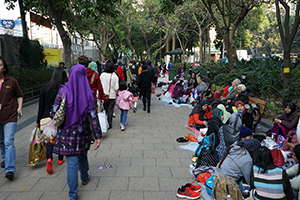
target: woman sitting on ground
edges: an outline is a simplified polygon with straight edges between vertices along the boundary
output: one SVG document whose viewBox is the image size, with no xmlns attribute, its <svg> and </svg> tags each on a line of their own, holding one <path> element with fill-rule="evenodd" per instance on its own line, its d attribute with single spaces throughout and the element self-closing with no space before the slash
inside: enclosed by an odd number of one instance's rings
<svg viewBox="0 0 300 200">
<path fill-rule="evenodd" d="M 296 199 L 298 199 L 298 195 L 300 186 L 300 167 L 299 163 L 300 157 L 300 146 L 298 143 L 293 149 L 293 157 L 297 164 L 286 170 L 287 175 L 291 178 L 290 180 L 291 186 L 294 192 L 295 198 Z"/>
<path fill-rule="evenodd" d="M 188 90 L 191 90 L 196 88 L 198 84 L 196 78 L 196 73 L 193 72 L 191 75 L 191 76 L 188 82 Z"/>
<path fill-rule="evenodd" d="M 273 128 L 266 132 L 267 135 L 272 133 L 276 133 L 276 136 L 281 135 L 283 135 L 285 139 L 286 137 L 287 139 L 288 132 L 292 130 L 295 130 L 298 124 L 299 119 L 299 115 L 297 112 L 297 108 L 295 104 L 291 102 L 285 105 L 285 112 L 280 117 L 273 119 L 274 123 Z"/>
<path fill-rule="evenodd" d="M 284 169 L 279 168 L 274 165 L 273 158 L 270 150 L 267 147 L 263 146 L 256 149 L 253 153 L 253 167 L 251 171 L 251 188 L 256 188 L 254 196 L 255 199 L 277 200 L 280 199 L 286 200 L 290 200 L 294 199 L 293 191 L 288 177 Z"/>
<path fill-rule="evenodd" d="M 248 139 L 242 141 L 227 148 L 226 152 L 217 166 L 215 172 L 217 174 L 222 174 L 230 176 L 234 181 L 239 182 L 244 178 L 246 182 L 246 183 L 250 185 L 250 177 L 251 169 L 253 165 L 252 156 L 253 151 L 257 148 L 261 147 L 260 143 L 258 140 L 254 139 Z"/>
<path fill-rule="evenodd" d="M 227 105 L 226 107 L 228 111 L 232 113 L 233 112 L 231 107 L 234 106 L 237 101 L 241 101 L 245 104 L 248 103 L 249 99 L 248 94 L 246 91 L 246 86 L 242 84 L 239 84 L 237 87 L 237 93 L 238 93 L 234 99 L 232 100 L 227 100 Z"/>
<path fill-rule="evenodd" d="M 235 107 L 237 108 L 238 114 L 239 112 L 242 116 L 242 121 L 243 125 L 247 127 L 252 130 L 253 123 L 254 119 L 253 120 L 253 115 L 252 115 L 246 111 L 246 109 L 243 102 L 242 101 L 239 101 L 235 102 Z"/>
<path fill-rule="evenodd" d="M 227 124 L 229 119 L 231 115 L 232 114 L 228 112 L 223 104 L 219 104 L 218 106 L 217 104 L 217 108 L 221 109 L 223 112 L 224 116 L 224 120 L 222 120 L 223 124 Z"/>
<path fill-rule="evenodd" d="M 242 127 L 242 122 L 241 115 L 237 113 L 233 113 L 230 117 L 229 119 L 229 123 L 225 125 L 222 126 L 219 130 L 219 138 L 220 142 L 218 146 L 216 148 L 217 153 L 218 151 L 219 160 L 221 160 L 226 150 L 226 148 L 233 144 L 235 142 L 239 140 L 239 136 L 241 125 Z"/>
<path fill-rule="evenodd" d="M 181 87 L 182 83 L 181 82 L 177 82 L 173 90 L 173 98 L 178 98 L 182 97 L 182 96 L 184 92 L 183 88 Z"/>
<path fill-rule="evenodd" d="M 211 116 L 212 112 L 210 107 L 208 101 L 202 100 L 192 111 L 189 117 L 188 125 L 192 127 L 193 126 L 198 130 L 200 130 L 202 128 L 206 128 L 207 125 L 208 127 L 209 121 L 211 118 Z"/>
</svg>

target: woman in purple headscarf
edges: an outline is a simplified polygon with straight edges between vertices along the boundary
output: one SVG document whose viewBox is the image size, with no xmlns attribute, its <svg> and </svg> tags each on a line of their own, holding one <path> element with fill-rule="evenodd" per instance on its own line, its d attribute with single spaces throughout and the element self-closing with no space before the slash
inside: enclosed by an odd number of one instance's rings
<svg viewBox="0 0 300 200">
<path fill-rule="evenodd" d="M 86 185 L 89 181 L 91 177 L 91 173 L 89 171 L 89 165 L 87 156 L 87 152 L 90 148 L 92 133 L 93 131 L 95 135 L 95 150 L 99 148 L 102 135 L 94 102 L 94 98 L 87 79 L 87 73 L 86 68 L 82 65 L 79 64 L 72 67 L 69 78 L 69 81 L 63 86 L 62 86 L 57 96 L 51 112 L 51 117 L 53 117 L 61 104 L 63 93 L 65 94 L 66 110 L 65 121 L 61 126 L 57 128 L 57 134 L 54 147 L 53 152 L 57 154 L 66 156 L 67 166 L 67 180 L 69 188 L 69 198 L 72 200 L 77 198 L 78 186 L 78 169 L 80 170 L 82 185 Z M 92 126 L 89 126 L 91 122 Z"/>
</svg>

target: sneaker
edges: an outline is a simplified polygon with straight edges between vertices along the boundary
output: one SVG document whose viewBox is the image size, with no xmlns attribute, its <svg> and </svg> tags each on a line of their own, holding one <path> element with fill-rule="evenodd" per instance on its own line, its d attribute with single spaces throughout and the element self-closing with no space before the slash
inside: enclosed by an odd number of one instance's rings
<svg viewBox="0 0 300 200">
<path fill-rule="evenodd" d="M 95 143 L 95 139 L 91 139 L 91 144 L 94 144 Z"/>
<path fill-rule="evenodd" d="M 177 194 L 177 197 L 182 198 L 193 199 L 197 199 L 202 195 L 198 192 L 193 191 L 188 187 L 184 187 L 184 186 L 180 188 L 178 188 L 177 192 L 176 196 Z"/>
<path fill-rule="evenodd" d="M 47 163 L 46 170 L 48 174 L 52 174 L 53 172 L 53 170 L 52 161 L 50 157 L 47 161 Z"/>
<path fill-rule="evenodd" d="M 125 130 L 125 126 L 123 125 L 121 125 L 121 131 L 124 131 Z"/>
<path fill-rule="evenodd" d="M 192 191 L 196 192 L 200 192 L 201 190 L 201 186 L 199 185 L 195 185 L 193 184 L 195 181 L 191 183 L 187 183 L 184 187 L 186 188 L 190 188 Z"/>
<path fill-rule="evenodd" d="M 92 173 L 88 172 L 89 177 L 88 178 L 85 182 L 82 182 L 82 185 L 86 185 L 90 180 L 91 178 L 91 174 Z"/>
<path fill-rule="evenodd" d="M 113 117 L 116 117 L 116 115 L 114 111 L 113 113 Z"/>
<path fill-rule="evenodd" d="M 145 108 L 144 106 L 143 111 L 146 111 L 146 107 Z"/>
<path fill-rule="evenodd" d="M 7 179 L 12 180 L 13 180 L 14 176 L 14 172 L 10 171 L 6 173 L 5 176 Z"/>
<path fill-rule="evenodd" d="M 2 161 L 1 164 L 1 168 L 5 168 L 5 161 Z"/>
<path fill-rule="evenodd" d="M 58 165 L 62 165 L 64 162 L 64 160 L 58 160 Z"/>
<path fill-rule="evenodd" d="M 147 112 L 150 113 L 150 108 L 148 108 Z"/>
<path fill-rule="evenodd" d="M 122 123 L 120 123 L 120 128 L 122 128 Z"/>
<path fill-rule="evenodd" d="M 133 111 L 133 113 L 136 113 L 136 108 L 134 108 Z"/>
</svg>

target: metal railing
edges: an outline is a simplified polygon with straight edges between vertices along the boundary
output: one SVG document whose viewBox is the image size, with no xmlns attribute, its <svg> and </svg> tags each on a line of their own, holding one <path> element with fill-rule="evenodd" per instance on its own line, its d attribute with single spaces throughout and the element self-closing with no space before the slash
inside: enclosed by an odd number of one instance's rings
<svg viewBox="0 0 300 200">
<path fill-rule="evenodd" d="M 39 86 L 35 86 L 23 89 L 22 92 L 23 90 L 23 101 L 26 102 L 30 101 L 39 97 L 40 92 L 42 87 L 44 86 L 42 85 L 37 85 Z"/>
</svg>

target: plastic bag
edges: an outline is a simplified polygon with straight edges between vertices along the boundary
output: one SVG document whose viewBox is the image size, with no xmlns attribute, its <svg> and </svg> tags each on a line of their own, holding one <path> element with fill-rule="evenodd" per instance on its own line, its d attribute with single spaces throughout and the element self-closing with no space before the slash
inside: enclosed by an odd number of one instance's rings
<svg viewBox="0 0 300 200">
<path fill-rule="evenodd" d="M 35 133 L 37 129 L 38 128 L 34 128 L 32 132 L 31 131 L 31 135 L 29 139 L 30 142 L 35 141 L 39 140 L 38 139 L 37 134 L 36 136 Z M 33 139 L 34 135 L 35 135 L 35 139 Z"/>
<path fill-rule="evenodd" d="M 102 112 L 101 110 L 98 114 L 98 117 L 102 133 L 103 132 L 107 132 L 109 126 L 105 111 L 104 109 Z"/>
<path fill-rule="evenodd" d="M 43 132 L 43 136 L 44 135 L 50 138 L 51 136 L 56 137 L 57 131 L 57 127 L 53 126 L 52 124 L 52 120 L 49 120 L 49 121 L 46 126 Z"/>
<path fill-rule="evenodd" d="M 28 140 L 32 143 L 30 144 L 35 144 L 39 143 L 38 136 L 40 133 L 41 132 L 40 129 L 34 128 L 32 132 L 31 133 L 30 139 Z M 42 142 L 44 142 L 43 138 L 40 138 L 40 142 L 44 143 Z M 39 134 L 34 134 L 37 132 Z M 34 137 L 35 135 L 35 139 Z"/>
</svg>

